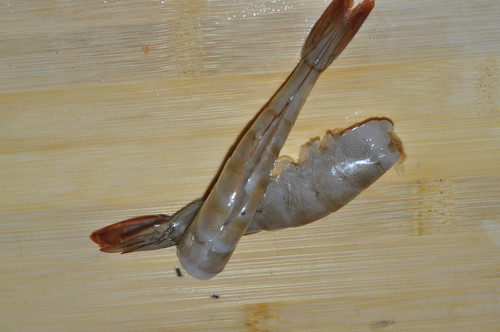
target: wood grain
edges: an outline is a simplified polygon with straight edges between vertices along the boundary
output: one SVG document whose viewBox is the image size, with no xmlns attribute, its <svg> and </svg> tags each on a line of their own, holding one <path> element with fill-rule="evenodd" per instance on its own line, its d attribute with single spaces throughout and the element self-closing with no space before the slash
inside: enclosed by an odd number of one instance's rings
<svg viewBox="0 0 500 332">
<path fill-rule="evenodd" d="M 125 255 L 101 254 L 87 236 L 97 228 L 135 215 L 174 211 L 203 194 L 235 138 L 295 65 L 308 30 L 326 7 L 328 1 L 105 1 L 96 2 L 54 1 L 11 1 L 0 6 L 0 138 L 0 208 L 1 272 L 0 277 L 1 329 L 7 331 L 131 331 L 202 330 L 295 331 L 318 330 L 357 331 L 384 330 L 495 331 L 500 324 L 500 114 L 499 106 L 500 4 L 494 0 L 408 1 L 380 0 L 356 38 L 318 83 L 282 151 L 295 157 L 301 144 L 329 129 L 345 127 L 373 116 L 391 117 L 409 155 L 401 175 L 393 170 L 345 208 L 323 220 L 301 228 L 244 237 L 224 272 L 212 280 L 203 282 L 175 273 L 178 262 L 174 249 Z"/>
</svg>

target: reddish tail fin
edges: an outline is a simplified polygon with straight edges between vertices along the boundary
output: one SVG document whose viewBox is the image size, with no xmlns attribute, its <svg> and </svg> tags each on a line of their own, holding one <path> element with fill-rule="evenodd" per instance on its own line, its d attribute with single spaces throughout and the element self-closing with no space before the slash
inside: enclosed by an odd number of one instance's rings
<svg viewBox="0 0 500 332">
<path fill-rule="evenodd" d="M 313 27 L 306 41 L 302 50 L 302 57 L 306 58 L 307 63 L 319 71 L 324 71 L 343 50 L 352 39 L 359 29 L 375 5 L 375 0 L 365 0 L 353 8 L 353 0 L 333 0 L 320 18 Z"/>
<path fill-rule="evenodd" d="M 171 217 L 160 213 L 159 215 L 151 215 L 138 217 L 119 222 L 100 229 L 94 232 L 90 235 L 90 239 L 99 245 L 102 252 L 115 253 L 119 252 L 124 253 L 133 251 L 155 249 L 150 246 L 156 244 L 155 234 L 161 235 L 155 231 L 155 227 L 168 223 Z M 157 241 L 162 237 L 159 235 Z"/>
<path fill-rule="evenodd" d="M 126 253 L 134 251 L 154 250 L 177 245 L 179 240 L 203 204 L 203 200 L 195 200 L 171 216 L 162 214 L 137 217 L 116 223 L 100 229 L 94 232 L 90 235 L 90 239 L 99 245 L 101 251 L 111 253 Z"/>
</svg>

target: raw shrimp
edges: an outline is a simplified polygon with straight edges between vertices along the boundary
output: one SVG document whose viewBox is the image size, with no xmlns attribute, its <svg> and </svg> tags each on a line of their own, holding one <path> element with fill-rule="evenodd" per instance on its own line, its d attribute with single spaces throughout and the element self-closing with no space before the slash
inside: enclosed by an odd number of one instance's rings
<svg viewBox="0 0 500 332">
<path fill-rule="evenodd" d="M 354 36 L 374 6 L 374 1 L 366 0 L 354 8 L 352 1 L 334 0 L 312 29 L 302 50 L 302 59 L 285 82 L 259 113 L 252 125 L 244 134 L 225 165 L 217 181 L 204 202 L 200 201 L 193 204 L 171 218 L 165 215 L 147 216 L 125 221 L 94 232 L 90 237 L 101 246 L 103 251 L 119 251 L 126 252 L 136 250 L 153 249 L 158 242 L 150 241 L 146 243 L 141 242 L 141 236 L 147 234 L 150 238 L 164 239 L 163 243 L 178 243 L 177 251 L 181 264 L 188 273 L 196 278 L 206 280 L 221 272 L 232 254 L 240 238 L 246 232 L 258 209 L 259 204 L 270 182 L 270 173 L 281 149 L 305 101 L 318 77 L 340 53 Z M 275 222 L 260 221 L 250 231 L 269 228 L 269 224 L 279 225 Z M 263 208 L 259 213 L 274 213 Z M 352 197 L 356 196 L 356 190 L 352 190 Z M 279 223 L 281 227 L 288 227 L 283 223 Z M 172 229 L 167 225 L 178 225 Z M 296 177 L 293 181 L 299 181 L 300 177 Z"/>
<path fill-rule="evenodd" d="M 328 131 L 323 139 L 316 138 L 303 145 L 298 162 L 290 161 L 290 157 L 280 157 L 274 168 L 272 177 L 255 215 L 245 233 L 247 235 L 263 230 L 276 230 L 291 227 L 298 227 L 320 219 L 344 206 L 362 191 L 373 183 L 397 162 L 404 162 L 405 156 L 401 141 L 393 131 L 393 124 L 387 119 L 369 120 L 337 133 Z M 164 215 L 154 215 L 134 218 L 108 226 L 93 233 L 91 238 L 101 246 L 103 252 L 127 252 L 159 249 L 177 245 L 183 234 L 203 204 L 203 198 L 192 202 L 172 216 Z"/>
</svg>

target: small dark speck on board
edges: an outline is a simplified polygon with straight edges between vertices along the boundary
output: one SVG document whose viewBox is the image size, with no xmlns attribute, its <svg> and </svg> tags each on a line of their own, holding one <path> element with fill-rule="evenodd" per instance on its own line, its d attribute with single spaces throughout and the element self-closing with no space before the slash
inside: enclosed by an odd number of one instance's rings
<svg viewBox="0 0 500 332">
<path fill-rule="evenodd" d="M 373 330 L 378 329 L 382 329 L 390 325 L 396 324 L 397 322 L 393 320 L 379 320 L 377 321 L 373 321 L 371 324 L 372 331 Z"/>
<path fill-rule="evenodd" d="M 219 299 L 220 296 L 216 294 L 211 294 L 211 298 L 218 299 Z"/>
<path fill-rule="evenodd" d="M 182 277 L 182 273 L 179 267 L 177 266 L 175 270 L 178 277 Z"/>
</svg>

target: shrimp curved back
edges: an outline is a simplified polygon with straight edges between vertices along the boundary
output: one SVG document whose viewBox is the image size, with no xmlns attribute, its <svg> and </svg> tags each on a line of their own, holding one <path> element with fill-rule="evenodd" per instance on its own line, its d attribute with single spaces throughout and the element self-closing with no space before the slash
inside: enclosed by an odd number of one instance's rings
<svg viewBox="0 0 500 332">
<path fill-rule="evenodd" d="M 301 60 L 292 73 L 260 112 L 252 125 L 244 135 L 227 161 L 217 181 L 200 210 L 180 241 L 177 250 L 178 257 L 185 270 L 195 278 L 206 280 L 221 272 L 232 254 L 239 240 L 247 229 L 255 213 L 270 180 L 270 172 L 287 137 L 306 99 L 319 76 L 345 47 L 358 30 L 374 6 L 374 1 L 366 0 L 356 7 L 352 9 L 352 1 L 334 0 L 314 26 L 303 48 Z"/>
</svg>

